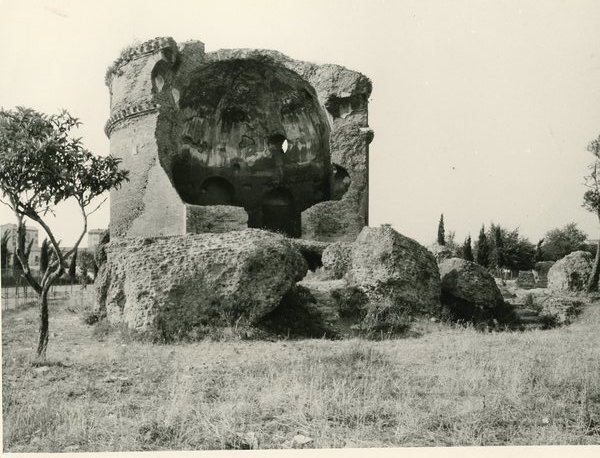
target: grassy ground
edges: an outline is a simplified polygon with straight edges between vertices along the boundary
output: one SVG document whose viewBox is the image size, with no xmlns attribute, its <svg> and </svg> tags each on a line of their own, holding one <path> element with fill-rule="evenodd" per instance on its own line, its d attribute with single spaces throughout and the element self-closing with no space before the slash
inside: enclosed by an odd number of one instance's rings
<svg viewBox="0 0 600 458">
<path fill-rule="evenodd" d="M 11 452 L 110 451 L 179 449 L 280 448 L 294 447 L 293 437 L 299 434 L 312 438 L 305 448 L 483 445 L 600 444 L 600 305 L 590 305 L 572 326 L 547 331 L 488 333 L 431 323 L 422 324 L 421 337 L 376 342 L 360 340 L 230 341 L 157 346 L 133 340 L 121 333 L 83 324 L 81 311 L 57 303 L 52 307 L 49 367 L 32 367 L 37 325 L 36 308 L 4 312 L 2 320 L 4 449 Z"/>
</svg>

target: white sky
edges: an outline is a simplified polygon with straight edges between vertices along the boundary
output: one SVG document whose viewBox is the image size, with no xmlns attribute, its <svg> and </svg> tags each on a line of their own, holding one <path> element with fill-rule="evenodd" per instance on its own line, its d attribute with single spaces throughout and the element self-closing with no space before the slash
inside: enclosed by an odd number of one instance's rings
<svg viewBox="0 0 600 458">
<path fill-rule="evenodd" d="M 409 1 L 299 0 L 277 1 L 136 1 L 0 0 L 0 106 L 8 108 L 23 104 L 51 114 L 63 106 L 85 123 L 79 132 L 88 148 L 101 155 L 108 153 L 108 140 L 102 131 L 109 112 L 109 94 L 103 82 L 105 70 L 126 44 L 159 36 L 172 36 L 177 40 L 198 39 L 205 42 L 207 51 L 240 47 L 277 49 L 295 59 L 340 64 L 370 76 L 375 87 L 370 102 L 370 124 L 376 135 L 371 147 L 370 225 L 391 223 L 397 230 L 427 245 L 435 239 L 440 212 L 445 214 L 446 230 L 455 230 L 460 242 L 469 232 L 475 239 L 482 223 L 493 221 L 509 227 L 518 226 L 534 243 L 548 230 L 575 220 L 593 239 L 598 237 L 599 225 L 594 216 L 581 208 L 583 175 L 592 156 L 586 150 L 587 143 L 600 134 L 600 1 Z M 74 241 L 78 225 L 73 207 L 62 208 L 53 224 L 66 246 Z M 108 203 L 90 219 L 90 228 L 108 226 Z M 0 208 L 0 223 L 14 221 L 9 209 Z"/>
</svg>

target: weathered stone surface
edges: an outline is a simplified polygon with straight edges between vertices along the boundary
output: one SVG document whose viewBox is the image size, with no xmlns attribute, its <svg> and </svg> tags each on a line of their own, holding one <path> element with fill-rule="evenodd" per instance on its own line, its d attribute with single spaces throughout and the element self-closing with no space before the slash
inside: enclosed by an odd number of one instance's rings
<svg viewBox="0 0 600 458">
<path fill-rule="evenodd" d="M 301 216 L 302 222 L 302 236 L 309 239 L 332 242 L 339 241 L 351 242 L 354 241 L 364 226 L 364 219 L 357 213 L 353 209 L 352 205 L 345 201 L 326 201 L 315 205 L 304 211 Z"/>
<path fill-rule="evenodd" d="M 443 259 L 439 264 L 439 269 L 441 277 L 441 294 L 442 302 L 449 310 L 452 318 L 477 321 L 495 319 L 506 321 L 509 317 L 511 307 L 504 303 L 503 297 L 492 276 L 489 272 L 479 265 L 473 262 L 458 258 Z"/>
<path fill-rule="evenodd" d="M 303 257 L 285 237 L 257 229 L 246 230 L 221 234 L 204 234 L 157 238 L 141 238 L 112 241 L 106 248 L 108 258 L 100 273 L 96 284 L 99 316 L 106 315 L 111 323 L 123 323 L 131 329 L 147 332 L 166 340 L 200 330 L 204 327 L 239 324 L 253 324 L 277 307 L 284 295 L 306 274 L 307 266 Z"/>
<path fill-rule="evenodd" d="M 411 239 L 400 234 L 388 225 L 374 228 L 365 227 L 352 245 L 351 265 L 348 277 L 350 284 L 360 287 L 374 303 L 389 302 L 397 309 L 412 314 L 439 314 L 441 309 L 440 300 L 440 279 L 437 264 L 434 257 L 427 249 Z"/>
<path fill-rule="evenodd" d="M 592 269 L 593 257 L 589 252 L 581 251 L 575 251 L 556 262 L 548 271 L 548 288 L 553 290 L 574 291 L 584 291 Z"/>
<path fill-rule="evenodd" d="M 313 271 L 322 266 L 322 256 L 325 249 L 329 246 L 329 242 L 323 242 L 312 240 L 290 238 L 290 241 L 300 252 L 308 263 L 309 269 Z"/>
<path fill-rule="evenodd" d="M 455 257 L 457 257 L 457 252 L 446 245 L 442 245 L 435 243 L 428 247 L 428 250 L 433 254 L 435 258 L 438 263 L 443 260 Z"/>
<path fill-rule="evenodd" d="M 196 212 L 186 211 L 188 205 L 242 206 L 248 214 L 247 226 L 281 232 L 291 236 L 326 241 L 353 240 L 368 220 L 368 146 L 374 136 L 368 125 L 368 101 L 372 84 L 363 74 L 335 65 L 320 65 L 294 60 L 276 51 L 235 49 L 205 53 L 203 42 L 193 41 L 178 44 L 171 37 L 154 39 L 128 49 L 108 71 L 106 81 L 111 93 L 111 115 L 105 128 L 111 142 L 111 153 L 122 160 L 123 167 L 130 170 L 131 181 L 111 193 L 111 232 L 113 238 L 142 236 L 175 235 L 212 229 L 197 221 Z M 241 219 L 227 219 L 227 224 L 215 223 L 218 229 L 241 225 Z"/>
<path fill-rule="evenodd" d="M 323 252 L 322 261 L 324 269 L 330 273 L 333 278 L 340 279 L 346 275 L 350 267 L 352 246 L 350 243 L 344 242 L 334 242 L 327 247 Z"/>
<path fill-rule="evenodd" d="M 186 220 L 188 233 L 221 233 L 231 231 L 245 230 L 247 227 L 248 216 L 245 210 L 241 207 L 217 205 L 211 206 L 186 205 L 186 209 L 187 215 Z"/>
<path fill-rule="evenodd" d="M 536 287 L 536 282 L 534 274 L 532 271 L 519 271 L 516 283 L 519 288 L 527 289 L 531 289 Z"/>
<path fill-rule="evenodd" d="M 310 292 L 310 307 L 315 311 L 307 314 L 320 325 L 315 329 L 320 329 L 321 335 L 332 337 L 352 337 L 360 336 L 370 338 L 378 338 L 401 334 L 408 330 L 410 321 L 409 314 L 405 308 L 399 307 L 390 302 L 372 302 L 360 288 L 350 285 L 344 280 L 303 280 L 298 285 Z M 289 310 L 286 315 L 294 315 L 293 311 Z M 294 321 L 302 321 L 298 319 Z"/>
<path fill-rule="evenodd" d="M 539 313 L 541 317 L 545 317 L 553 325 L 568 325 L 581 313 L 584 303 L 581 301 L 573 298 L 557 296 L 548 296 L 544 298 L 539 298 L 538 303 L 540 309 Z"/>
</svg>

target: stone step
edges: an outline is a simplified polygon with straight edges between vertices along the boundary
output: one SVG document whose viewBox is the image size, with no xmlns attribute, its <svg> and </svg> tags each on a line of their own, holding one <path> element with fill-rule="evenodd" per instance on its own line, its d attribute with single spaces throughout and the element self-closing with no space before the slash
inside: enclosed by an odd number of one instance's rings
<svg viewBox="0 0 600 458">
<path fill-rule="evenodd" d="M 543 321 L 542 317 L 538 315 L 534 316 L 520 316 L 519 319 L 520 323 L 525 324 L 542 323 Z"/>
<path fill-rule="evenodd" d="M 540 323 L 522 323 L 520 327 L 521 330 L 526 331 L 533 330 L 542 329 L 542 324 Z"/>
</svg>

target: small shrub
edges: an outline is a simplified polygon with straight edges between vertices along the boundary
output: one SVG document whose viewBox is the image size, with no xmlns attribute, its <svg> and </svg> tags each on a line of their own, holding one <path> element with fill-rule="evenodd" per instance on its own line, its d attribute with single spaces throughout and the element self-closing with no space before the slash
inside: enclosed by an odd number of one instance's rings
<svg viewBox="0 0 600 458">
<path fill-rule="evenodd" d="M 553 314 L 542 314 L 540 317 L 541 324 L 541 328 L 545 330 L 554 328 L 558 326 L 559 324 L 559 320 L 557 316 Z"/>
<path fill-rule="evenodd" d="M 363 320 L 367 313 L 368 298 L 364 292 L 357 287 L 347 287 L 349 288 L 338 289 L 331 292 L 331 297 L 335 300 L 340 317 L 345 318 L 352 318 L 358 320 Z"/>
<path fill-rule="evenodd" d="M 165 424 L 155 420 L 142 424 L 138 430 L 138 440 L 143 444 L 143 448 L 148 448 L 153 449 L 157 446 L 166 446 L 173 442 L 177 435 L 177 429 L 172 425 Z"/>
<path fill-rule="evenodd" d="M 93 325 L 99 322 L 100 318 L 99 314 L 95 312 L 88 312 L 83 318 L 84 323 L 87 325 Z"/>
<path fill-rule="evenodd" d="M 92 334 L 95 338 L 102 339 L 108 336 L 114 332 L 115 328 L 106 320 L 102 320 L 97 322 L 96 322 L 95 326 L 93 330 Z"/>
<path fill-rule="evenodd" d="M 364 318 L 359 326 L 360 331 L 368 338 L 377 339 L 382 339 L 400 335 L 409 330 L 410 326 L 411 318 L 403 308 L 386 301 L 385 302 L 371 303 L 369 304 Z"/>
</svg>

